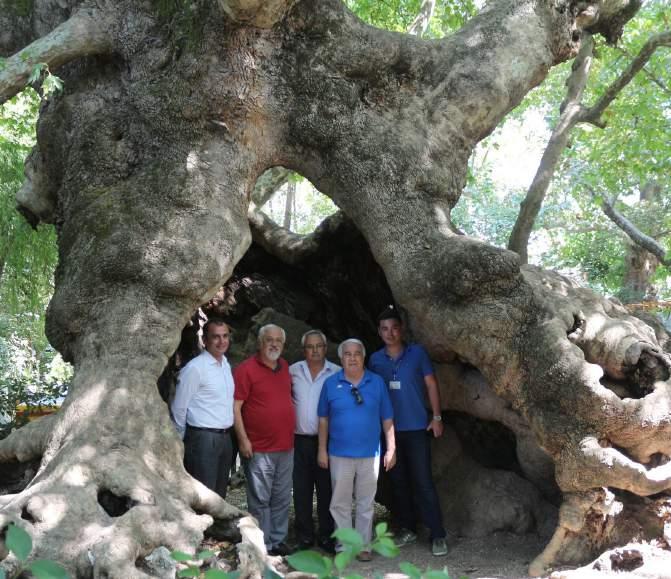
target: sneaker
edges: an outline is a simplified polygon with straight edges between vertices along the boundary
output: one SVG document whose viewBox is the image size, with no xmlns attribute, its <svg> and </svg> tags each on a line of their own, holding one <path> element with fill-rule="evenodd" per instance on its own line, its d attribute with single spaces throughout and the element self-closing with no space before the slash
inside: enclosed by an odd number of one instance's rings
<svg viewBox="0 0 671 579">
<path fill-rule="evenodd" d="M 446 542 L 446 538 L 437 538 L 432 541 L 432 556 L 443 556 L 447 555 L 448 551 Z"/>
<path fill-rule="evenodd" d="M 356 559 L 361 562 L 368 562 L 372 561 L 372 555 L 371 551 L 365 550 L 362 551 L 356 555 Z"/>
<path fill-rule="evenodd" d="M 399 548 L 409 544 L 415 543 L 417 540 L 417 534 L 407 529 L 401 529 L 394 539 L 394 543 Z"/>
</svg>

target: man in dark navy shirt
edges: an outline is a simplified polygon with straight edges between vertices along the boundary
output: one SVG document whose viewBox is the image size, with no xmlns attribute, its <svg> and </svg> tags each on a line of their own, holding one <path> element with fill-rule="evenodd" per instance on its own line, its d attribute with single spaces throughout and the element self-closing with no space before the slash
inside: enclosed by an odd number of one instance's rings
<svg viewBox="0 0 671 579">
<path fill-rule="evenodd" d="M 394 495 L 394 511 L 402 528 L 396 539 L 397 545 L 402 546 L 416 541 L 416 508 L 422 521 L 430 530 L 433 554 L 439 556 L 448 554 L 440 506 L 431 471 L 430 436 L 439 437 L 443 434 L 443 426 L 438 385 L 432 365 L 426 350 L 420 344 L 406 344 L 403 340 L 403 325 L 397 310 L 390 306 L 378 318 L 378 333 L 386 346 L 371 356 L 369 363 L 370 370 L 381 376 L 388 386 L 393 408 L 396 437 L 397 465 L 390 473 Z M 432 412 L 430 419 L 427 410 L 427 400 Z"/>
</svg>

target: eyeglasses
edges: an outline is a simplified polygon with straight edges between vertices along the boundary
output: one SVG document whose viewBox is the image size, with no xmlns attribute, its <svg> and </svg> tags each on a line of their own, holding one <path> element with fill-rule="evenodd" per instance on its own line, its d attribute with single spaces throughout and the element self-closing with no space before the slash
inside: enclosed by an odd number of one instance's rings
<svg viewBox="0 0 671 579">
<path fill-rule="evenodd" d="M 325 345 L 323 344 L 316 344 L 314 345 L 307 345 L 306 344 L 305 349 L 310 350 L 320 350 L 325 348 Z"/>
<path fill-rule="evenodd" d="M 364 401 L 362 396 L 358 388 L 358 387 L 351 386 L 351 392 L 352 394 L 355 398 L 356 404 L 359 405 L 363 404 Z"/>
</svg>

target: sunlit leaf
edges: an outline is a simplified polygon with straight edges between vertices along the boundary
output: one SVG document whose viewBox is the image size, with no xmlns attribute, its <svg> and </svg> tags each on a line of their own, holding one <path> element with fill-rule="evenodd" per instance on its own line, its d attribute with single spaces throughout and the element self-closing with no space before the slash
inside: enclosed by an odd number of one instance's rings
<svg viewBox="0 0 671 579">
<path fill-rule="evenodd" d="M 70 576 L 64 568 L 55 562 L 47 560 L 36 560 L 31 562 L 28 568 L 36 579 L 69 579 Z"/>
<path fill-rule="evenodd" d="M 314 551 L 302 551 L 287 557 L 287 561 L 295 570 L 322 575 L 328 573 L 329 569 L 325 563 L 322 555 Z"/>
<path fill-rule="evenodd" d="M 5 542 L 8 549 L 13 552 L 16 557 L 21 561 L 26 561 L 32 549 L 32 541 L 30 535 L 23 529 L 12 523 L 9 526 L 7 530 Z"/>
</svg>

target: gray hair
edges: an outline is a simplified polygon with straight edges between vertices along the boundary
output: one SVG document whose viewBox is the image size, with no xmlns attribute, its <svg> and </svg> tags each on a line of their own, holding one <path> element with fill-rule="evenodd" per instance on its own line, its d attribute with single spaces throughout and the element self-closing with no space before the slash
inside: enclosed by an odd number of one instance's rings
<svg viewBox="0 0 671 579">
<path fill-rule="evenodd" d="M 314 335 L 319 336 L 323 342 L 326 347 L 328 343 L 327 339 L 324 333 L 320 330 L 316 329 L 312 329 L 304 333 L 300 341 L 302 347 L 305 348 L 305 343 L 308 337 Z"/>
<path fill-rule="evenodd" d="M 360 345 L 364 359 L 366 355 L 366 350 L 363 342 L 358 339 L 354 338 L 348 338 L 340 343 L 337 350 L 338 356 L 342 360 L 342 353 L 344 346 L 350 343 L 354 343 Z"/>
<path fill-rule="evenodd" d="M 258 332 L 258 343 L 261 344 L 264 336 L 267 332 L 273 329 L 279 329 L 281 333 L 283 342 L 286 342 L 286 333 L 284 329 L 277 325 L 270 323 L 272 324 L 267 324 L 261 327 Z"/>
</svg>

